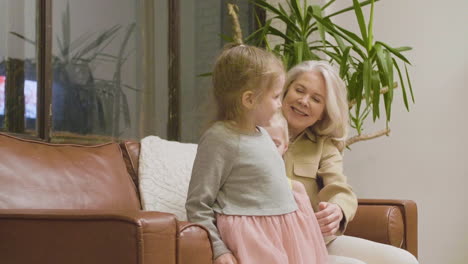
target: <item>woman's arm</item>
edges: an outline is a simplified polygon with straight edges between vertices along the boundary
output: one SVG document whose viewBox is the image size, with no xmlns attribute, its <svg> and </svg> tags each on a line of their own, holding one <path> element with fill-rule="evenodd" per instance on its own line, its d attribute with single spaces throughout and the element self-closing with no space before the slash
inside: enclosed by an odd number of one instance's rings
<svg viewBox="0 0 468 264">
<path fill-rule="evenodd" d="M 351 221 L 354 216 L 357 209 L 357 198 L 351 187 L 347 182 L 347 178 L 343 173 L 343 162 L 342 155 L 334 143 L 329 138 L 324 141 L 322 154 L 317 175 L 323 181 L 323 185 L 318 194 L 320 201 L 325 201 L 319 204 L 319 211 L 316 215 L 320 224 L 320 219 L 327 218 L 321 221 L 323 225 L 332 222 L 334 227 L 339 224 L 336 234 L 338 235 L 343 233 L 349 221 Z M 327 232 L 331 232 L 328 225 Z"/>
</svg>

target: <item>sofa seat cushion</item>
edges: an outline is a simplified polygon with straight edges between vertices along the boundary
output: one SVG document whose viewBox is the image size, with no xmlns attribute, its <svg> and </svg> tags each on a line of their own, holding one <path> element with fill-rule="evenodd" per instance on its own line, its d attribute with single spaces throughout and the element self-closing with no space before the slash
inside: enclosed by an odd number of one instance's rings
<svg viewBox="0 0 468 264">
<path fill-rule="evenodd" d="M 5 209 L 98 209 L 121 210 L 138 210 L 140 206 L 134 185 L 127 171 L 119 145 L 114 143 L 94 146 L 85 146 L 65 144 L 50 144 L 42 142 L 16 138 L 5 134 L 0 134 L 0 208 Z"/>
</svg>

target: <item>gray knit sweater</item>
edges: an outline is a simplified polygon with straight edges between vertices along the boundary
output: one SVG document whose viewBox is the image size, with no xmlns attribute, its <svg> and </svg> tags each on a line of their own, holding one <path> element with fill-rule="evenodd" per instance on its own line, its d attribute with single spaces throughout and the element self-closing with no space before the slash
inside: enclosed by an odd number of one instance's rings
<svg viewBox="0 0 468 264">
<path fill-rule="evenodd" d="M 259 127 L 259 132 L 248 134 L 241 134 L 226 126 L 224 122 L 217 122 L 204 133 L 200 140 L 192 172 L 186 205 L 188 220 L 203 225 L 209 229 L 213 244 L 215 258 L 229 251 L 221 239 L 216 227 L 215 214 L 259 216 L 286 214 L 298 210 L 288 183 L 283 160 L 277 150 L 275 145 L 265 130 Z"/>
</svg>

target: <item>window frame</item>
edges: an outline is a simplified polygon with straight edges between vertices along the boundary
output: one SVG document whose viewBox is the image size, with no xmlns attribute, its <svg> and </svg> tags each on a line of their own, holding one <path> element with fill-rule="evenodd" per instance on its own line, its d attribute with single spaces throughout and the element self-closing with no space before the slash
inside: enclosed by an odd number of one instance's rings
<svg viewBox="0 0 468 264">
<path fill-rule="evenodd" d="M 181 137 L 180 129 L 181 125 L 181 121 L 180 114 L 181 110 L 180 103 L 180 34 L 180 0 L 169 0 L 169 30 L 168 34 L 169 44 L 169 80 L 168 78 L 169 86 L 168 98 L 169 104 L 168 115 L 167 136 L 169 140 L 180 141 Z"/>
<path fill-rule="evenodd" d="M 38 60 L 37 67 L 38 98 L 37 103 L 37 132 L 39 139 L 50 142 L 51 137 L 50 137 L 52 122 L 52 101 L 51 103 L 52 95 L 52 34 L 53 30 L 52 25 L 52 0 L 38 0 L 37 5 L 37 21 L 36 26 L 38 47 L 36 52 Z"/>
</svg>

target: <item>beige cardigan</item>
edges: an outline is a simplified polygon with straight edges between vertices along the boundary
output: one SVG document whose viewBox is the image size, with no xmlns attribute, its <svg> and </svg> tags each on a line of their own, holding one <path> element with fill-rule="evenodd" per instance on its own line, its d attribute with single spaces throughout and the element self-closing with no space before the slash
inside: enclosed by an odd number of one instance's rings
<svg viewBox="0 0 468 264">
<path fill-rule="evenodd" d="M 337 204 L 341 207 L 344 217 L 337 235 L 342 234 L 346 228 L 348 222 L 352 220 L 357 209 L 357 197 L 353 192 L 351 186 L 347 184 L 347 179 L 343 172 L 343 162 L 342 155 L 334 143 L 328 138 L 316 135 L 307 128 L 303 133 L 298 136 L 289 146 L 288 150 L 284 156 L 287 175 L 290 179 L 299 181 L 303 183 L 311 201 L 313 209 L 317 212 L 319 202 L 323 201 Z M 334 237 L 326 237 L 326 242 L 332 241 Z"/>
</svg>

